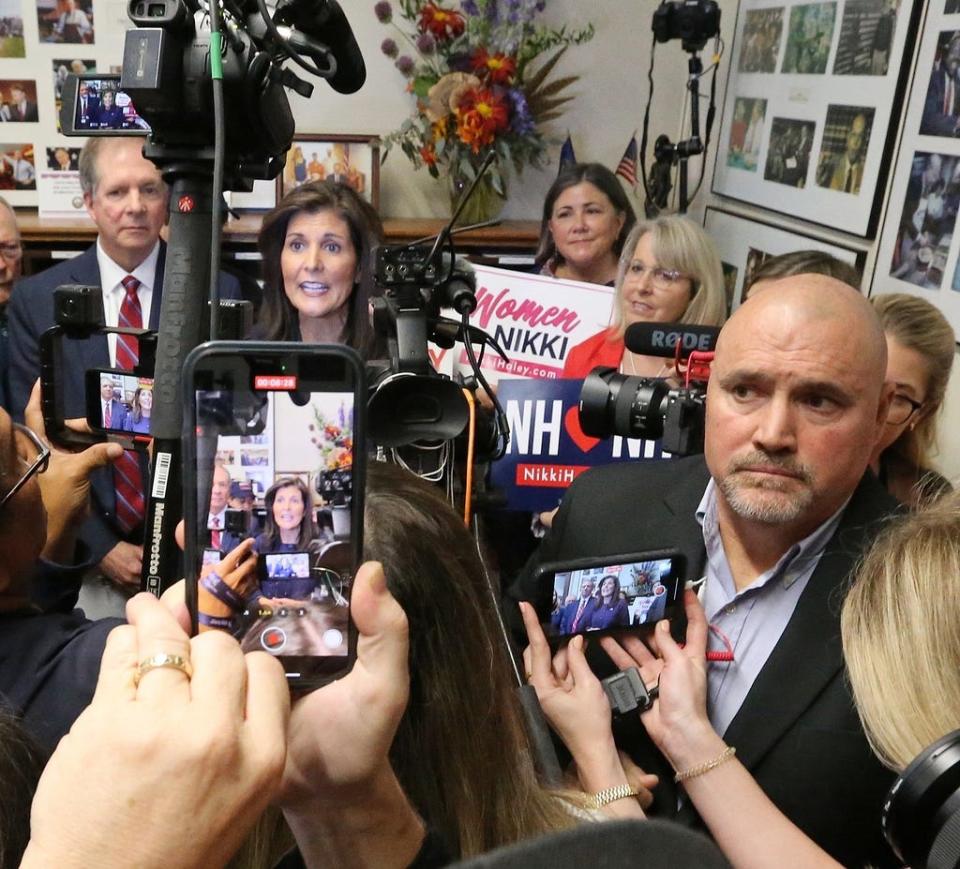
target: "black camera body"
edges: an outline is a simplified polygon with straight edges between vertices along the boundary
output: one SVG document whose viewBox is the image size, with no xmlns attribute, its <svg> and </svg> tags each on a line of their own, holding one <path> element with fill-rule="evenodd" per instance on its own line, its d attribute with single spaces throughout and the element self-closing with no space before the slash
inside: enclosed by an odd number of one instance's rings
<svg viewBox="0 0 960 869">
<path fill-rule="evenodd" d="M 597 367 L 584 380 L 579 403 L 580 424 L 584 433 L 593 437 L 606 438 L 617 435 L 628 438 L 662 439 L 662 449 L 678 457 L 703 452 L 705 421 L 706 393 L 703 387 L 670 388 L 669 382 L 661 378 L 650 378 L 622 375 L 612 368 Z"/>
<path fill-rule="evenodd" d="M 654 12 L 651 26 L 657 42 L 666 42 L 672 39 L 680 39 L 685 51 L 694 52 L 702 50 L 708 40 L 714 38 L 719 34 L 720 24 L 720 9 L 715 0 L 664 0 Z"/>
</svg>

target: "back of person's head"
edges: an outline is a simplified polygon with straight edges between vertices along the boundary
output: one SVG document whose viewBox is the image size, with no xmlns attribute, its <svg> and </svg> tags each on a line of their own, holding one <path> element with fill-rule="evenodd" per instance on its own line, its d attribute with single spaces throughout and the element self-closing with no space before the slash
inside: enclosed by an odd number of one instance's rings
<svg viewBox="0 0 960 869">
<path fill-rule="evenodd" d="M 747 297 L 760 282 L 785 277 L 803 274 L 819 274 L 836 279 L 857 289 L 861 286 L 861 274 L 855 267 L 823 251 L 810 249 L 790 252 L 768 258 L 751 274 L 747 292 Z"/>
<path fill-rule="evenodd" d="M 939 309 L 926 300 L 907 294 L 885 294 L 872 297 L 870 301 L 879 317 L 885 333 L 903 346 L 918 353 L 925 360 L 928 376 L 928 383 L 923 407 L 915 426 L 905 430 L 892 448 L 904 459 L 919 468 L 927 468 L 936 452 L 937 424 L 956 351 L 956 337 L 952 328 Z"/>
<path fill-rule="evenodd" d="M 653 252 L 660 268 L 674 269 L 690 279 L 692 285 L 690 301 L 679 322 L 697 325 L 721 326 L 726 318 L 726 293 L 720 257 L 713 240 L 698 224 L 680 215 L 662 215 L 655 218 L 638 222 L 631 231 L 624 245 L 619 264 L 616 285 L 618 304 L 615 305 L 613 325 L 619 330 L 623 327 L 622 295 L 625 278 L 633 260 L 637 245 L 643 236 L 650 232 Z"/>
<path fill-rule="evenodd" d="M 574 163 L 563 167 L 546 194 L 543 208 L 538 248 L 536 252 L 535 263 L 538 268 L 551 261 L 556 266 L 562 265 L 563 261 L 558 251 L 549 226 L 557 199 L 565 190 L 585 182 L 590 183 L 606 195 L 617 213 L 625 216 L 624 223 L 613 248 L 614 253 L 619 256 L 624 247 L 625 240 L 636 221 L 635 211 L 621 184 L 614 173 L 600 163 Z"/>
<path fill-rule="evenodd" d="M 920 751 L 960 725 L 960 636 L 957 615 L 960 610 L 960 493 L 953 493 L 927 507 L 891 523 L 869 550 L 858 570 L 841 612 L 841 630 L 845 658 L 858 711 L 869 739 L 878 756 L 891 767 L 902 770 Z"/>
<path fill-rule="evenodd" d="M 281 264 L 281 257 L 290 220 L 300 213 L 315 214 L 330 209 L 347 224 L 357 260 L 359 275 L 350 300 L 346 325 L 347 343 L 367 359 L 374 352 L 376 342 L 369 316 L 369 300 L 374 293 L 372 250 L 384 237 L 382 222 L 376 210 L 353 189 L 343 184 L 327 180 L 306 183 L 289 192 L 263 220 L 258 240 L 262 260 L 264 291 L 260 319 L 263 338 L 270 340 L 289 340 L 296 330 L 297 312 L 286 297 Z"/>
<path fill-rule="evenodd" d="M 391 752 L 391 759 L 403 788 L 430 827 L 439 831 L 458 856 L 469 856 L 543 832 L 571 826 L 575 819 L 560 800 L 539 788 L 503 637 L 499 631 L 493 596 L 474 540 L 438 489 L 394 465 L 371 463 L 368 470 L 364 556 L 383 563 L 389 589 L 406 613 L 409 623 L 411 696 Z"/>
<path fill-rule="evenodd" d="M 0 705 L 0 867 L 13 867 L 18 866 L 30 838 L 30 811 L 33 798 L 46 758 L 45 753 L 15 717 Z"/>
</svg>

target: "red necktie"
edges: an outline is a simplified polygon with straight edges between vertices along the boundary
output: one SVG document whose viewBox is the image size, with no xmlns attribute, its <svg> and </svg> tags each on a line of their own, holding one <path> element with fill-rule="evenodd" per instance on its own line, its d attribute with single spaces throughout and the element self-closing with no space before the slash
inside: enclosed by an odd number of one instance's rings
<svg viewBox="0 0 960 869">
<path fill-rule="evenodd" d="M 114 465 L 117 521 L 127 533 L 142 523 L 145 513 L 145 505 L 142 476 L 138 454 L 134 451 L 125 451 L 123 455 Z M 129 274 L 121 282 L 125 290 L 125 297 L 120 308 L 118 326 L 130 328 L 142 328 L 142 311 L 137 292 L 141 282 Z M 138 362 L 138 340 L 130 336 L 118 335 L 116 347 L 116 367 L 131 371 Z"/>
<path fill-rule="evenodd" d="M 105 402 L 104 408 L 103 419 L 103 423 L 104 427 L 109 429 L 111 426 L 111 419 L 110 402 Z"/>
<path fill-rule="evenodd" d="M 211 532 L 211 546 L 215 549 L 220 549 L 221 541 L 220 521 L 219 517 L 212 517 L 211 524 L 213 528 Z"/>
<path fill-rule="evenodd" d="M 587 599 L 581 598 L 577 613 L 574 620 L 572 624 L 571 631 L 575 632 L 577 629 L 586 605 Z"/>
</svg>

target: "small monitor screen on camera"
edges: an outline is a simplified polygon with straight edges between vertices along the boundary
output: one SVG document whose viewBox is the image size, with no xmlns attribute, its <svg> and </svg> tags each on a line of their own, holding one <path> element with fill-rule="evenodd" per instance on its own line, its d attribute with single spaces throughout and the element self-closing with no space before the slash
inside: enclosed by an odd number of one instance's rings
<svg viewBox="0 0 960 869">
<path fill-rule="evenodd" d="M 134 132 L 144 134 L 150 131 L 150 127 L 137 112 L 130 96 L 118 87 L 115 79 L 82 78 L 78 83 L 74 119 L 75 130 L 96 131 Z"/>
<path fill-rule="evenodd" d="M 308 552 L 293 552 L 291 553 L 281 553 L 269 554 L 265 556 L 267 576 L 271 579 L 288 578 L 310 578 L 310 556 Z"/>
</svg>

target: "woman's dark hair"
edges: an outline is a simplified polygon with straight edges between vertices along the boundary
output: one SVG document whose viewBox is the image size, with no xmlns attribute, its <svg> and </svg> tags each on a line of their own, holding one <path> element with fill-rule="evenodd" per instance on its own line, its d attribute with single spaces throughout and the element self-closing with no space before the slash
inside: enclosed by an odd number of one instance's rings
<svg viewBox="0 0 960 869">
<path fill-rule="evenodd" d="M 551 261 L 555 267 L 563 264 L 563 259 L 557 250 L 549 225 L 557 199 L 567 189 L 583 182 L 591 183 L 606 195 L 617 213 L 625 216 L 624 224 L 612 249 L 617 257 L 621 254 L 625 240 L 636 221 L 635 212 L 622 186 L 612 171 L 599 163 L 577 163 L 566 166 L 562 169 L 548 191 L 544 203 L 541 223 L 539 243 L 534 263 L 538 269 Z"/>
<path fill-rule="evenodd" d="M 19 865 L 30 838 L 30 814 L 34 793 L 46 760 L 45 752 L 26 730 L 17 718 L 0 706 L 0 867 L 13 867 Z"/>
<path fill-rule="evenodd" d="M 376 356 L 378 343 L 369 318 L 369 300 L 374 293 L 372 249 L 384 239 L 382 223 L 375 209 L 351 188 L 343 184 L 325 180 L 306 183 L 288 193 L 275 208 L 264 218 L 258 240 L 258 245 L 263 261 L 263 301 L 255 336 L 264 340 L 299 341 L 299 325 L 297 312 L 286 296 L 281 267 L 281 257 L 290 220 L 300 213 L 314 214 L 331 209 L 347 223 L 357 259 L 359 277 L 350 298 L 345 330 L 346 344 L 359 352 L 365 360 Z"/>
<path fill-rule="evenodd" d="M 299 477 L 281 477 L 267 491 L 265 497 L 266 518 L 263 533 L 267 540 L 269 548 L 264 551 L 273 551 L 281 545 L 281 534 L 274 518 L 273 509 L 277 493 L 283 488 L 292 487 L 298 489 L 303 500 L 304 508 L 304 515 L 301 521 L 297 545 L 298 549 L 306 551 L 310 549 L 310 545 L 319 535 L 314 525 L 312 496 L 307 485 Z"/>
<path fill-rule="evenodd" d="M 135 391 L 131 404 L 133 421 L 138 422 L 142 421 L 143 415 L 142 408 L 140 402 L 140 397 L 144 388 L 139 386 Z"/>
<path fill-rule="evenodd" d="M 597 585 L 597 594 L 602 604 L 603 601 L 602 586 L 607 579 L 612 579 L 615 585 L 614 592 L 611 598 L 611 602 L 615 605 L 617 603 L 621 589 L 619 579 L 615 574 L 608 574 L 603 576 Z"/>
<path fill-rule="evenodd" d="M 391 761 L 401 784 L 430 829 L 440 832 L 455 856 L 475 855 L 508 843 L 574 825 L 577 820 L 559 797 L 542 789 L 538 783 L 504 641 L 499 629 L 493 596 L 473 537 L 437 489 L 395 465 L 372 463 L 368 466 L 364 557 L 382 562 L 390 590 L 406 613 L 409 622 L 411 695 L 391 750 Z"/>
</svg>

